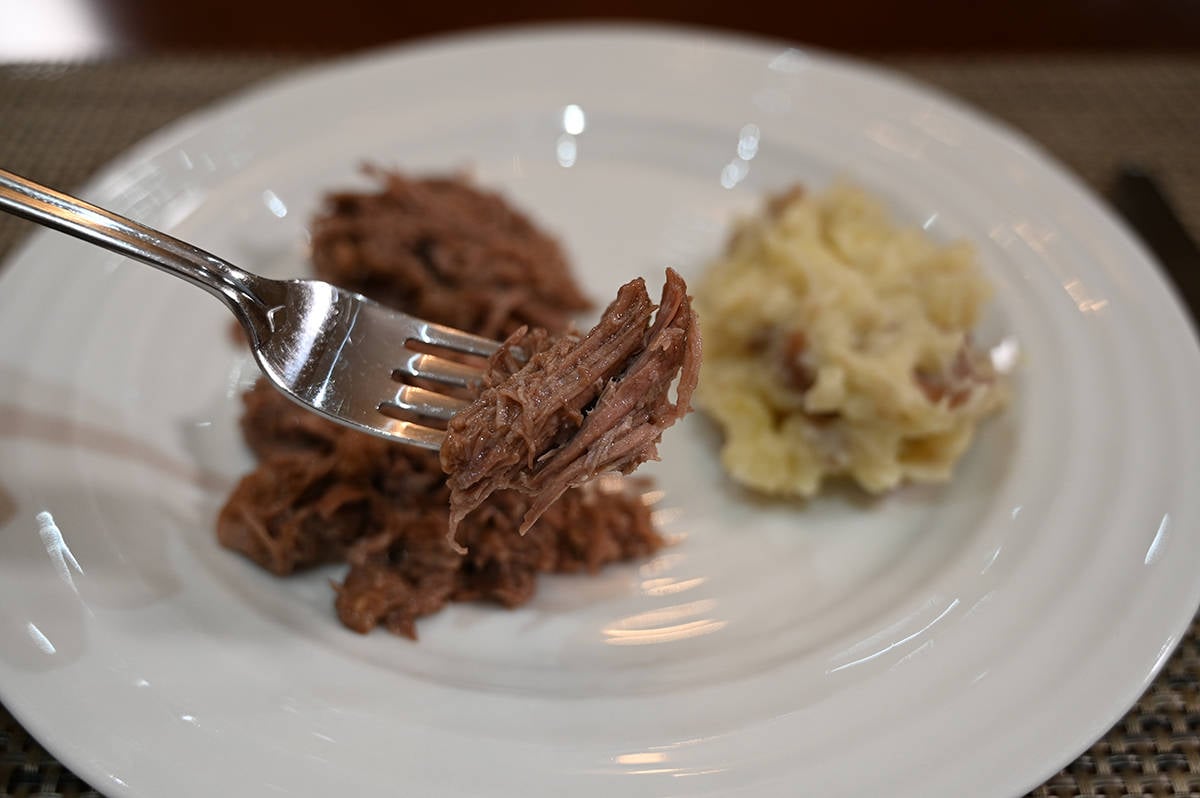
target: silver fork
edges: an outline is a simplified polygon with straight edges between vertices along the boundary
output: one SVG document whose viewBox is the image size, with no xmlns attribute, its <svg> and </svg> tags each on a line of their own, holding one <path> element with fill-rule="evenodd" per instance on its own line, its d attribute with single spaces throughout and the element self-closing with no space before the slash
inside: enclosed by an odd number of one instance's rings
<svg viewBox="0 0 1200 798">
<path fill-rule="evenodd" d="M 414 341 L 438 349 L 486 357 L 497 351 L 497 342 L 389 309 L 358 294 L 315 280 L 273 280 L 249 273 L 193 245 L 0 168 L 0 209 L 145 263 L 200 286 L 223 301 L 245 329 L 257 363 L 271 382 L 289 398 L 329 419 L 376 436 L 437 450 L 445 435 L 437 428 L 385 414 L 447 421 L 468 403 L 463 399 L 399 382 L 405 375 L 443 385 L 469 388 L 479 385 L 481 369 L 412 348 Z"/>
</svg>

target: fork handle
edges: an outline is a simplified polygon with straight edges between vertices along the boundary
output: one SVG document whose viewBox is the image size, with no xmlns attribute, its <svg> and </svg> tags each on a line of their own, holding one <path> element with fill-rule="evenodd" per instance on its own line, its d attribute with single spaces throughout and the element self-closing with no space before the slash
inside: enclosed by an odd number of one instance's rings
<svg viewBox="0 0 1200 798">
<path fill-rule="evenodd" d="M 256 347 L 269 328 L 268 315 L 269 305 L 261 298 L 270 281 L 243 270 L 199 248 L 154 229 L 0 168 L 0 209 L 158 268 L 203 288 L 221 299 L 241 321 Z"/>
</svg>

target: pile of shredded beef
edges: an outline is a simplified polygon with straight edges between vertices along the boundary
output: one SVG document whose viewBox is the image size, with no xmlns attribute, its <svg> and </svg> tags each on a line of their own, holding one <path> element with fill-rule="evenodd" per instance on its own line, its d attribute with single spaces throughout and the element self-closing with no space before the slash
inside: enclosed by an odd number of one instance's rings
<svg viewBox="0 0 1200 798">
<path fill-rule="evenodd" d="M 412 179 L 401 175 L 371 170 L 383 185 L 380 193 L 334 193 L 328 197 L 326 211 L 313 225 L 312 256 L 318 278 L 363 294 L 382 303 L 430 320 L 499 340 L 524 325 L 559 332 L 566 330 L 573 315 L 592 306 L 574 282 L 564 253 L 558 244 L 496 194 L 480 190 L 458 177 Z"/>
<path fill-rule="evenodd" d="M 349 569 L 337 592 L 335 606 L 342 623 L 363 634 L 378 625 L 415 639 L 415 620 L 453 601 L 489 600 L 512 608 L 532 597 L 538 572 L 593 572 L 610 562 L 645 556 L 662 547 L 640 493 L 625 480 L 596 480 L 566 490 L 550 505 L 517 490 L 495 489 L 460 519 L 455 538 L 467 551 L 459 555 L 449 541 L 451 491 L 438 454 L 383 441 L 325 421 L 291 402 L 262 381 L 244 395 L 243 433 L 259 464 L 238 484 L 217 518 L 219 541 L 281 577 L 318 564 L 347 561 Z M 500 199 L 456 178 L 415 179 L 377 171 L 379 192 L 333 194 L 314 225 L 313 256 L 317 276 L 418 316 L 493 337 L 513 334 L 529 348 L 518 361 L 511 345 L 493 360 L 489 380 L 495 386 L 519 372 L 528 356 L 554 347 L 574 312 L 587 307 L 558 245 Z M 579 458 L 564 455 L 547 483 L 555 491 L 576 479 Z M 654 455 L 640 434 L 635 452 L 616 446 L 611 464 L 620 469 L 627 458 Z M 661 423 L 654 410 L 647 409 L 637 427 Z M 657 337 L 644 327 L 638 333 L 641 350 Z M 655 383 L 662 369 L 646 367 L 646 383 Z M 523 518 L 539 516 L 525 535 L 519 534 Z M 681 414 L 688 404 L 682 387 L 675 406 Z M 679 309 L 659 314 L 656 321 L 679 315 Z M 528 326 L 544 327 L 551 335 L 521 329 Z M 678 324 L 691 325 L 689 308 Z"/>
</svg>

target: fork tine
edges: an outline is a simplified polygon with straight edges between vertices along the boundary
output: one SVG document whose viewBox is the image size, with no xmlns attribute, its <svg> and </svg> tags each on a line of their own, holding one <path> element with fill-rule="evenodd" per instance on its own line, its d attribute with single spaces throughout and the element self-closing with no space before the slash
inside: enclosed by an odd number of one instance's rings
<svg viewBox="0 0 1200 798">
<path fill-rule="evenodd" d="M 422 321 L 412 335 L 412 339 L 439 346 L 455 351 L 483 357 L 490 357 L 499 347 L 499 342 L 442 325 Z"/>
<path fill-rule="evenodd" d="M 375 434 L 396 439 L 424 448 L 436 451 L 440 449 L 445 437 L 446 432 L 411 422 L 384 417 L 383 421 L 377 425 L 376 429 L 370 430 Z"/>
<path fill-rule="evenodd" d="M 404 385 L 399 388 L 393 400 L 382 403 L 379 409 L 384 410 L 392 409 L 411 412 L 424 416 L 444 421 L 448 421 L 458 412 L 470 404 L 468 401 L 409 385 Z"/>
<path fill-rule="evenodd" d="M 481 380 L 483 375 L 479 368 L 459 363 L 427 354 L 407 352 L 392 374 L 426 379 L 454 386 L 468 388 L 477 386 Z"/>
</svg>

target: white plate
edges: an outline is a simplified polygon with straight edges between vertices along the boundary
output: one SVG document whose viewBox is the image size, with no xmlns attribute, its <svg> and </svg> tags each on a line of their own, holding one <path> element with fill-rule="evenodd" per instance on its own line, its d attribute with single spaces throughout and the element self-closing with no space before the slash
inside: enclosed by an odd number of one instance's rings
<svg viewBox="0 0 1200 798">
<path fill-rule="evenodd" d="M 0 279 L 0 478 L 7 515 L 0 537 L 0 697 L 43 743 L 100 790 L 118 797 L 300 794 L 525 795 L 1013 795 L 1036 785 L 1105 731 L 1147 686 L 1183 633 L 1200 597 L 1198 499 L 1184 494 L 1200 474 L 1200 358 L 1186 319 L 1145 254 L 1081 186 L 1027 142 L 947 99 L 871 68 L 777 45 L 660 29 L 544 29 L 437 41 L 318 68 L 253 91 L 157 134 L 104 171 L 82 194 L 270 274 L 302 272 L 306 224 L 324 189 L 351 183 L 363 158 L 415 170 L 473 167 L 481 183 L 500 187 L 567 243 L 586 288 L 603 300 L 625 279 L 675 265 L 692 278 L 720 245 L 732 213 L 753 207 L 764 190 L 846 176 L 883 196 L 900 216 L 939 237 L 971 239 L 999 293 L 982 338 L 1013 336 L 1025 352 L 1012 411 L 987 426 L 950 488 L 905 491 L 873 504 L 841 492 L 803 508 L 754 501 L 730 488 L 715 466 L 713 432 L 695 415 L 668 434 L 657 476 L 681 542 L 649 562 L 610 569 L 598 578 L 551 578 L 523 610 L 457 605 L 420 624 L 418 645 L 380 632 L 360 638 L 336 624 L 325 571 L 281 582 L 214 544 L 213 512 L 248 461 L 237 436 L 238 390 L 253 374 L 226 336 L 226 311 L 199 290 L 58 235 L 36 235 Z"/>
</svg>

